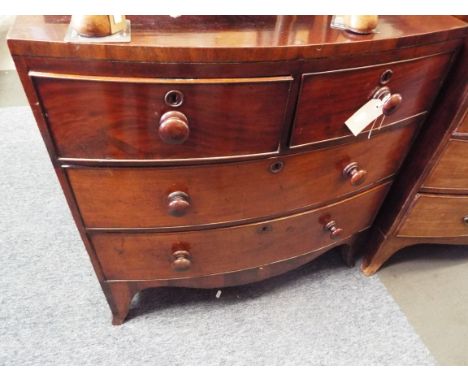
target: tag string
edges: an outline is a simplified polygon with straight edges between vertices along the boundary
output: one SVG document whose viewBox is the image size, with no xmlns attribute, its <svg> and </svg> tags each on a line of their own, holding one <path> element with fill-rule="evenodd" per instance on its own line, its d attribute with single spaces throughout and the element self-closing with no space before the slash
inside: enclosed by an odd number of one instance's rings
<svg viewBox="0 0 468 382">
<path fill-rule="evenodd" d="M 382 127 L 384 121 L 386 117 L 387 116 L 383 115 L 383 118 L 382 118 L 379 126 L 377 130 L 380 130 Z"/>
<path fill-rule="evenodd" d="M 372 131 L 375 125 L 378 118 L 376 119 L 374 119 L 374 121 L 372 125 L 370 131 L 369 129 L 368 139 L 370 139 Z"/>
<path fill-rule="evenodd" d="M 370 139 L 372 131 L 373 131 L 375 124 L 378 118 L 376 119 L 375 119 L 372 125 L 370 131 L 369 129 L 368 139 Z M 380 123 L 378 128 L 376 129 L 379 130 L 381 129 L 386 116 L 384 114 L 383 116 Z"/>
<path fill-rule="evenodd" d="M 381 99 L 382 105 L 390 99 L 391 95 L 392 94 L 386 94 L 383 99 Z M 375 119 L 372 125 L 370 131 L 369 129 L 368 139 L 370 139 L 370 138 L 376 122 L 378 118 L 376 119 Z M 380 130 L 383 124 L 383 122 L 385 119 L 385 115 L 384 113 L 378 128 L 376 129 L 379 130 Z"/>
</svg>

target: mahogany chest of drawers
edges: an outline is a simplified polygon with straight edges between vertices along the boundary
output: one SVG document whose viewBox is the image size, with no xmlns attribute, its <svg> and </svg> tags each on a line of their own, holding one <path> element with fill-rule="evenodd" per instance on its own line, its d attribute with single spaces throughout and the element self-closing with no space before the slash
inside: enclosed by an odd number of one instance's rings
<svg viewBox="0 0 468 382">
<path fill-rule="evenodd" d="M 76 223 L 113 314 L 113 324 L 123 323 L 133 296 L 144 288 L 167 286 L 216 288 L 258 281 L 298 267 L 334 247 L 342 247 L 345 261 L 352 264 L 356 243 L 366 235 L 403 160 L 419 130 L 424 128 L 425 118 L 464 40 L 465 24 L 451 17 L 381 17 L 378 34 L 359 36 L 331 29 L 329 16 L 227 17 L 132 17 L 132 42 L 127 44 L 64 43 L 67 18 L 19 17 L 9 36 L 9 45 L 36 119 Z M 375 94 L 386 94 L 385 114 L 369 136 L 370 125 L 355 138 L 343 123 Z"/>
</svg>

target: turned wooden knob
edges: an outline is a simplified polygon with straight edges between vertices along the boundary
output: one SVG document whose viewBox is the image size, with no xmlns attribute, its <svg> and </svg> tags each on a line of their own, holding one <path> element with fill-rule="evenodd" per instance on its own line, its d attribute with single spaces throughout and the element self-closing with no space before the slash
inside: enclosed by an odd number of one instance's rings
<svg viewBox="0 0 468 382">
<path fill-rule="evenodd" d="M 330 232 L 330 237 L 331 239 L 335 239 L 339 238 L 342 234 L 343 233 L 343 229 L 337 227 L 336 222 L 333 220 L 332 220 L 328 222 L 324 227 L 325 230 Z"/>
<path fill-rule="evenodd" d="M 185 271 L 189 269 L 190 269 L 191 265 L 190 254 L 188 251 L 184 250 L 177 250 L 179 251 L 175 251 L 172 255 L 174 259 L 172 263 L 174 270 L 179 271 Z"/>
<path fill-rule="evenodd" d="M 163 142 L 170 144 L 180 144 L 184 142 L 188 139 L 190 130 L 189 129 L 187 117 L 182 113 L 178 111 L 170 111 L 163 114 L 160 119 L 159 126 L 159 135 Z"/>
<path fill-rule="evenodd" d="M 168 211 L 170 215 L 177 217 L 184 216 L 187 211 L 190 207 L 190 199 L 189 195 L 184 192 L 180 191 L 169 193 L 168 198 Z"/>
<path fill-rule="evenodd" d="M 371 98 L 379 99 L 383 102 L 382 109 L 382 113 L 387 116 L 393 113 L 398 109 L 402 102 L 402 96 L 398 93 L 392 94 L 390 89 L 386 86 L 378 88 L 374 91 Z"/>
<path fill-rule="evenodd" d="M 382 110 L 383 114 L 387 116 L 395 112 L 399 107 L 402 102 L 402 97 L 400 94 L 396 93 L 388 97 L 384 102 Z"/>
<path fill-rule="evenodd" d="M 343 169 L 343 175 L 351 180 L 350 181 L 350 182 L 352 186 L 356 186 L 362 184 L 365 180 L 367 176 L 367 171 L 359 168 L 359 166 L 357 162 L 353 162 L 349 164 Z"/>
</svg>

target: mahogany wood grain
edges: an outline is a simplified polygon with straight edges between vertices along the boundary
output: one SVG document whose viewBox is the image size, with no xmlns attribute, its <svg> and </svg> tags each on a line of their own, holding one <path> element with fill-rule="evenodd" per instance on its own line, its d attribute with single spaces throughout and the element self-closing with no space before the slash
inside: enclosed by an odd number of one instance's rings
<svg viewBox="0 0 468 382">
<path fill-rule="evenodd" d="M 391 79 L 385 86 L 389 87 L 392 94 L 398 93 L 402 96 L 402 101 L 397 110 L 382 121 L 384 125 L 403 119 L 426 110 L 429 108 L 443 80 L 452 56 L 450 52 L 424 58 L 369 67 L 319 73 L 303 74 L 302 86 L 300 91 L 295 122 L 291 140 L 292 147 L 351 135 L 350 131 L 344 123 L 350 117 L 362 106 L 367 102 L 374 91 L 380 87 L 380 77 L 387 70 L 392 70 L 393 74 Z M 370 129 L 372 123 L 366 128 Z"/>
<path fill-rule="evenodd" d="M 245 155 L 277 151 L 288 97 L 291 77 L 279 77 L 268 82 L 253 78 L 248 82 L 237 82 L 234 78 L 221 83 L 193 83 L 189 80 L 158 84 L 130 79 L 124 82 L 101 81 L 97 78 L 88 81 L 86 76 L 81 79 L 64 79 L 41 77 L 33 77 L 44 107 L 59 157 L 78 158 L 133 159 L 201 158 L 215 156 Z M 166 105 L 164 100 L 166 93 L 174 89 L 181 91 L 184 95 L 183 104 L 176 110 L 185 114 L 190 128 L 188 139 L 182 144 L 175 145 L 164 142 L 158 132 L 161 115 L 175 108 Z"/>
<path fill-rule="evenodd" d="M 434 194 L 418 194 L 415 198 L 412 207 L 407 214 L 400 228 L 396 235 L 400 237 L 455 237 L 464 236 L 468 237 L 468 195 L 462 196 L 432 195 Z"/>
<path fill-rule="evenodd" d="M 325 58 L 318 59 L 287 61 L 241 62 L 233 61 L 228 63 L 212 62 L 161 62 L 157 60 L 147 61 L 118 61 L 83 59 L 71 59 L 37 56 L 21 56 L 31 71 L 64 75 L 79 75 L 95 77 L 103 77 L 144 78 L 155 79 L 155 72 L 158 79 L 175 79 L 179 78 L 203 79 L 260 77 L 283 76 L 295 74 L 299 76 L 303 73 L 319 72 L 384 64 L 391 62 L 408 60 L 457 50 L 463 43 L 463 39 L 452 39 L 444 42 L 435 42 L 425 45 L 415 45 L 387 51 L 374 50 L 365 54 L 348 55 L 344 58 L 339 56 L 329 56 Z M 11 41 L 9 45 L 15 45 L 16 41 Z"/>
<path fill-rule="evenodd" d="M 450 16 L 380 16 L 378 28 L 379 33 L 367 35 L 357 35 L 330 28 L 331 16 L 216 16 L 209 21 L 203 16 L 183 16 L 175 20 L 167 16 L 147 16 L 132 27 L 132 42 L 125 44 L 81 44 L 78 50 L 74 45 L 63 42 L 69 21 L 52 22 L 41 16 L 19 16 L 8 37 L 13 43 L 9 46 L 13 55 L 34 55 L 101 60 L 184 62 L 247 62 L 274 61 L 319 58 L 335 56 L 346 59 L 353 54 L 366 54 L 370 52 L 396 50 L 407 47 L 445 41 L 464 36 L 466 25 L 462 21 Z"/>
<path fill-rule="evenodd" d="M 191 277 L 236 271 L 264 265 L 289 258 L 294 258 L 328 245 L 335 241 L 324 227 L 323 220 L 328 217 L 336 221 L 344 231 L 342 237 L 347 238 L 369 226 L 388 189 L 388 183 L 340 202 L 315 210 L 279 219 L 252 224 L 209 230 L 166 233 L 91 233 L 91 239 L 107 280 L 146 280 Z M 173 251 L 186 250 L 191 254 L 191 265 L 184 273 L 173 270 Z"/>
<path fill-rule="evenodd" d="M 391 176 L 397 171 L 417 129 L 419 121 L 415 119 L 410 125 L 382 132 L 367 139 L 367 135 L 361 137 L 356 142 L 301 154 L 237 163 L 195 166 L 148 168 L 110 168 L 104 169 L 80 167 L 67 169 L 67 173 L 86 227 L 118 228 L 185 227 L 248 220 L 282 215 L 332 201 L 363 189 Z M 169 212 L 168 195 L 178 191 L 186 193 L 190 198 L 190 205 L 182 215 L 174 216 Z M 343 169 L 354 162 L 367 171 L 366 180 L 354 187 L 350 178 L 343 175 Z"/>
<path fill-rule="evenodd" d="M 422 185 L 422 191 L 436 191 L 448 193 L 463 193 L 468 194 L 468 141 L 452 139 L 448 142 L 444 152 L 440 156 L 438 163 L 434 166 Z"/>
</svg>

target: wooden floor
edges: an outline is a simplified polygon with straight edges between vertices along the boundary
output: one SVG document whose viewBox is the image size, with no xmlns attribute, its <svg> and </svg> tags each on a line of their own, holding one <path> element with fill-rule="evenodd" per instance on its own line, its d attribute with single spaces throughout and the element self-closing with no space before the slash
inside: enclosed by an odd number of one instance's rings
<svg viewBox="0 0 468 382">
<path fill-rule="evenodd" d="M 468 365 L 468 302 L 468 247 L 440 246 L 427 245 L 404 249 L 397 255 L 377 274 L 407 317 L 409 321 L 438 362 L 442 365 Z M 0 16 L 0 107 L 17 106 L 26 106 L 27 102 L 20 84 L 5 42 L 5 37 L 9 26 L 14 18 L 10 16 Z"/>
</svg>

